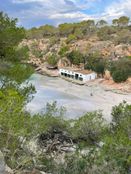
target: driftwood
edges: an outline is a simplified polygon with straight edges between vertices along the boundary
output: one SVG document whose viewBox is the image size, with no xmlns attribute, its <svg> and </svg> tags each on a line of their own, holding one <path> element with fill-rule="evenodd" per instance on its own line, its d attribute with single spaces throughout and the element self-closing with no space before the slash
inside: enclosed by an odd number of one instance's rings
<svg viewBox="0 0 131 174">
<path fill-rule="evenodd" d="M 74 144 L 72 138 L 65 132 L 59 130 L 53 129 L 53 130 L 46 133 L 41 134 L 38 138 L 38 143 L 42 149 L 46 149 L 46 153 L 56 152 L 60 152 L 59 153 L 64 151 L 65 152 L 71 151 L 70 149 L 72 148 L 73 150 L 73 146 Z"/>
</svg>

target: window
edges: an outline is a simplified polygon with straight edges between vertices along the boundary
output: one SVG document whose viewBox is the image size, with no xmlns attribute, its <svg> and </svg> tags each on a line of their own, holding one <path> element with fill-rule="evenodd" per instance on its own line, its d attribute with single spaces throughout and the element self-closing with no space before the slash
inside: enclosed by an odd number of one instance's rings
<svg viewBox="0 0 131 174">
<path fill-rule="evenodd" d="M 81 77 L 78 78 L 80 79 L 78 80 L 83 81 L 83 78 Z"/>
<path fill-rule="evenodd" d="M 75 74 L 75 79 L 78 80 L 79 76 L 79 74 Z"/>
</svg>

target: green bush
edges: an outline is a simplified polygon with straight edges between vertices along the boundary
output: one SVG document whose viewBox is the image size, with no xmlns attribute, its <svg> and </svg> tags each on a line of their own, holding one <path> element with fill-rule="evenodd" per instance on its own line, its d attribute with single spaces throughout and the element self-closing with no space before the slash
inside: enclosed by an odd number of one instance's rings
<svg viewBox="0 0 131 174">
<path fill-rule="evenodd" d="M 90 70 L 94 71 L 99 74 L 104 75 L 107 64 L 107 61 L 105 59 L 101 58 L 101 56 L 98 51 L 98 54 L 96 51 L 96 53 L 87 57 L 86 58 L 86 63 L 84 67 L 86 67 L 84 68 Z"/>
<path fill-rule="evenodd" d="M 69 47 L 68 46 L 64 46 L 63 48 L 62 46 L 58 54 L 63 57 L 66 56 L 67 51 L 69 51 Z"/>
<path fill-rule="evenodd" d="M 113 78 L 114 81 L 118 83 L 126 81 L 128 78 L 129 77 L 131 76 L 131 61 L 129 57 L 125 58 L 123 58 L 114 62 L 111 62 L 110 67 L 109 65 L 109 69 Z"/>
<path fill-rule="evenodd" d="M 37 58 L 42 58 L 43 56 L 43 54 L 41 50 L 33 49 L 35 50 L 32 50 L 33 55 Z"/>
<path fill-rule="evenodd" d="M 88 164 L 88 157 L 79 157 L 78 154 L 74 154 L 76 155 L 71 155 L 66 157 L 65 162 L 65 163 L 60 165 L 56 164 L 54 165 L 55 167 L 52 171 L 53 174 L 87 174 L 88 172 L 89 165 Z"/>
<path fill-rule="evenodd" d="M 117 83 L 125 82 L 128 78 L 128 73 L 120 69 L 115 71 L 114 71 L 112 75 L 114 81 Z"/>
<path fill-rule="evenodd" d="M 83 34 L 82 30 L 80 28 L 76 28 L 74 32 L 74 36 L 75 35 L 77 39 L 82 39 L 84 35 Z"/>
<path fill-rule="evenodd" d="M 68 44 L 73 42 L 77 40 L 77 38 L 74 34 L 70 34 L 67 39 L 66 42 Z"/>
<path fill-rule="evenodd" d="M 77 120 L 74 126 L 73 131 L 74 129 L 73 134 L 74 138 L 78 140 L 79 141 L 84 141 L 88 143 L 93 145 L 100 141 L 100 140 L 102 137 L 102 135 L 105 129 L 105 126 L 104 121 L 102 117 L 102 113 L 100 112 L 91 112 L 93 113 L 88 113 Z"/>
<path fill-rule="evenodd" d="M 74 51 L 70 52 L 67 56 L 67 57 L 70 61 L 72 64 L 79 65 L 80 63 L 84 63 L 84 56 L 78 51 Z"/>
<path fill-rule="evenodd" d="M 49 56 L 47 60 L 47 62 L 50 64 L 48 65 L 56 66 L 58 60 L 57 59 L 57 55 L 53 54 Z"/>
<path fill-rule="evenodd" d="M 113 33 L 115 32 L 114 29 L 108 26 L 103 26 L 105 27 L 100 28 L 97 33 L 97 37 L 98 36 L 100 40 L 104 41 L 112 39 L 111 38 L 111 34 L 115 34 Z"/>
</svg>

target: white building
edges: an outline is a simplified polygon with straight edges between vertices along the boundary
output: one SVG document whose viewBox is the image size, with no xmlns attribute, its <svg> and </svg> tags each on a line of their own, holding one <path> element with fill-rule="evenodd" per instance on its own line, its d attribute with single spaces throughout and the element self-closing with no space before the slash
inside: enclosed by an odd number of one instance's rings
<svg viewBox="0 0 131 174">
<path fill-rule="evenodd" d="M 71 79 L 78 80 L 84 82 L 85 82 L 96 79 L 97 78 L 97 74 L 95 72 L 86 70 L 72 70 L 68 68 L 63 68 L 65 69 L 59 69 L 59 73 L 60 75 Z"/>
</svg>

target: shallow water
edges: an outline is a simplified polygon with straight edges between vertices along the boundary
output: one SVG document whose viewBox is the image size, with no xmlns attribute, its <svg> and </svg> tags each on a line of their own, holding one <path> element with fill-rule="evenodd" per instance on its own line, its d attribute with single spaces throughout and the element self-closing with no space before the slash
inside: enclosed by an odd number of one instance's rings
<svg viewBox="0 0 131 174">
<path fill-rule="evenodd" d="M 80 96 L 80 90 L 86 90 L 82 86 L 76 85 L 59 78 L 57 78 L 49 77 L 38 74 L 35 74 L 31 76 L 30 81 L 35 87 L 37 92 L 36 93 L 34 96 L 33 100 L 27 105 L 27 110 L 31 111 L 31 113 L 42 113 L 46 110 L 45 109 L 47 102 L 50 103 L 54 102 L 52 101 L 57 101 L 57 103 L 58 107 L 63 106 L 67 109 L 66 110 L 65 117 L 70 118 L 75 118 L 79 117 L 85 113 L 89 111 L 93 111 L 94 109 L 94 105 L 92 101 L 90 99 L 83 96 Z M 74 90 L 72 95 L 69 90 L 72 90 L 75 89 L 75 93 Z"/>
</svg>

